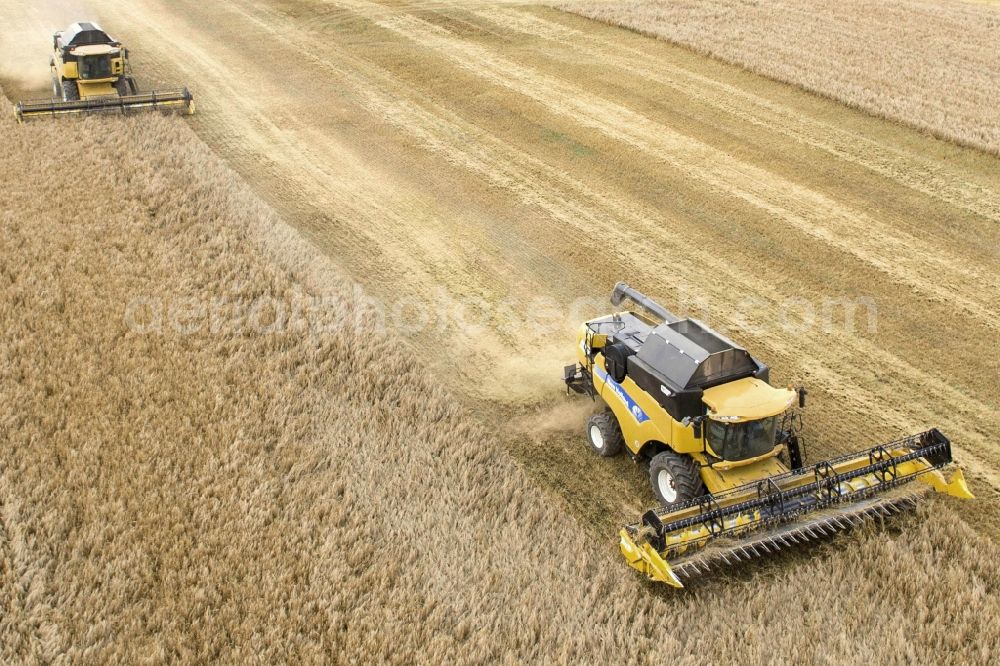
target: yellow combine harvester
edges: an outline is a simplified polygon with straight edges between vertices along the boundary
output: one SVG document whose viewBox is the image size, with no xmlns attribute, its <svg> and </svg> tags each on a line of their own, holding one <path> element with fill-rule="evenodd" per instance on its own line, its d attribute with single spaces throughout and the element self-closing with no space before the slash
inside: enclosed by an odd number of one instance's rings
<svg viewBox="0 0 1000 666">
<path fill-rule="evenodd" d="M 805 465 L 798 410 L 805 407 L 806 389 L 776 388 L 768 383 L 769 368 L 738 345 L 694 319 L 681 319 L 623 282 L 612 292 L 612 304 L 619 307 L 627 298 L 638 305 L 639 312 L 624 311 L 584 323 L 578 340 L 578 362 L 565 368 L 564 379 L 569 389 L 604 401 L 607 410 L 590 418 L 586 431 L 591 448 L 602 457 L 625 452 L 648 465 L 652 489 L 662 505 L 620 532 L 620 548 L 628 563 L 654 580 L 682 588 L 682 579 L 845 529 L 867 518 L 892 514 L 915 503 L 921 487 L 963 498 L 972 498 L 959 468 L 947 480 L 942 471 L 952 465 L 950 441 L 936 429 L 853 454 L 809 465 Z M 906 486 L 912 480 L 923 481 L 922 486 Z"/>
<path fill-rule="evenodd" d="M 128 50 L 94 23 L 80 22 L 53 36 L 53 54 L 50 63 L 54 99 L 18 102 L 15 106 L 16 117 L 22 122 L 27 119 L 86 113 L 116 112 L 125 113 L 142 110 L 157 110 L 190 114 L 194 112 L 193 96 L 186 88 L 180 90 L 143 93 L 139 91 L 130 67 Z"/>
</svg>

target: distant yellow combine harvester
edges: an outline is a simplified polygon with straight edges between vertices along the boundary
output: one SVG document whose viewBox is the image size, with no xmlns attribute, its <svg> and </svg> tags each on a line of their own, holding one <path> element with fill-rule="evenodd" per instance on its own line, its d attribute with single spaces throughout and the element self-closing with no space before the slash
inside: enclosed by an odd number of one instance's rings
<svg viewBox="0 0 1000 666">
<path fill-rule="evenodd" d="M 564 379 L 569 389 L 603 400 L 608 410 L 589 418 L 587 433 L 591 448 L 601 456 L 614 456 L 624 449 L 635 459 L 648 464 L 652 488 L 662 505 L 620 531 L 620 550 L 630 565 L 655 580 L 682 588 L 682 579 L 832 533 L 871 517 L 889 515 L 914 504 L 920 492 L 907 484 L 915 479 L 939 492 L 963 498 L 972 498 L 960 468 L 947 479 L 942 470 L 953 465 L 950 441 L 936 429 L 853 454 L 805 466 L 799 431 L 801 420 L 797 410 L 805 407 L 806 390 L 773 388 L 768 382 L 769 368 L 738 345 L 694 319 L 680 319 L 625 283 L 618 283 L 610 299 L 616 307 L 628 298 L 639 306 L 639 312 L 621 312 L 585 322 L 579 335 L 576 363 L 565 368 Z"/>
<path fill-rule="evenodd" d="M 15 112 L 19 122 L 35 118 L 94 113 L 127 113 L 152 110 L 190 114 L 194 112 L 193 96 L 187 89 L 141 93 L 131 72 L 128 50 L 94 23 L 81 22 L 53 35 L 53 55 L 50 61 L 50 67 L 54 99 L 17 102 Z"/>
</svg>

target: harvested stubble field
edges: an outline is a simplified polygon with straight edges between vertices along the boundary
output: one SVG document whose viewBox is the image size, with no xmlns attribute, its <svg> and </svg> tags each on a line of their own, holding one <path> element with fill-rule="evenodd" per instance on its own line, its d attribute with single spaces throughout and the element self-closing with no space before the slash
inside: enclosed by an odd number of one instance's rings
<svg viewBox="0 0 1000 666">
<path fill-rule="evenodd" d="M 899 121 L 944 138 L 1000 154 L 1000 116 L 995 102 L 1000 80 L 1000 3 L 988 0 L 840 0 L 770 0 L 765 2 L 738 0 L 573 0 L 558 5 L 561 9 L 674 42 L 886 118 Z"/>
<path fill-rule="evenodd" d="M 86 11 L 130 44 L 141 83 L 191 83 L 202 113 L 190 121 L 99 121 L 18 128 L 3 118 L 2 262 L 3 380 L 0 564 L 0 660 L 227 657 L 457 660 L 714 661 L 987 660 L 1000 644 L 997 609 L 1000 462 L 996 336 L 1000 176 L 995 158 L 940 142 L 663 43 L 545 8 L 458 3 L 136 1 L 121 15 L 111 1 L 92 0 Z M 900 530 L 856 535 L 670 594 L 643 584 L 616 557 L 614 529 L 650 501 L 641 471 L 622 461 L 595 460 L 580 443 L 585 405 L 559 399 L 559 367 L 571 354 L 573 317 L 557 316 L 534 337 L 525 337 L 515 315 L 604 294 L 621 277 L 676 306 L 680 297 L 773 363 L 778 381 L 805 382 L 813 390 L 807 425 L 813 459 L 938 424 L 954 438 L 979 502 L 932 501 Z M 326 296 L 353 326 L 324 336 L 297 326 L 269 334 L 242 326 L 158 335 L 129 333 L 123 315 L 134 296 L 175 303 L 248 303 L 268 295 L 295 303 Z M 382 334 L 348 276 L 384 302 L 403 297 L 450 311 L 470 298 L 511 311 L 473 330 L 434 326 L 408 339 Z M 879 325 L 786 331 L 771 320 L 787 300 L 857 297 L 876 301 Z M 77 18 L 42 11 L 28 16 L 42 34 Z M 20 3 L 0 3 L 0 17 L 27 35 Z M 7 78 L 13 96 L 43 93 L 26 80 Z M 99 168 L 80 197 L 80 172 Z M 736 314 L 748 293 L 761 300 Z"/>
</svg>

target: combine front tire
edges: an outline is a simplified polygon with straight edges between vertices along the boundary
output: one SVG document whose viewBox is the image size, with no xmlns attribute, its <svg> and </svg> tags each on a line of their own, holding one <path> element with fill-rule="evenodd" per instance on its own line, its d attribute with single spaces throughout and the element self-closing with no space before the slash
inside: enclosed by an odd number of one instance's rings
<svg viewBox="0 0 1000 666">
<path fill-rule="evenodd" d="M 73 80 L 64 80 L 62 83 L 64 101 L 79 101 L 80 97 L 79 88 L 77 82 Z"/>
<path fill-rule="evenodd" d="M 613 413 L 608 412 L 592 416 L 587 422 L 587 435 L 591 448 L 599 455 L 603 457 L 611 457 L 620 453 L 623 446 L 623 437 L 617 420 Z"/>
<path fill-rule="evenodd" d="M 671 506 L 701 496 L 704 492 L 704 488 L 697 463 L 689 456 L 681 455 L 669 450 L 656 455 L 651 459 L 649 467 L 651 484 L 655 495 L 664 506 Z"/>
</svg>

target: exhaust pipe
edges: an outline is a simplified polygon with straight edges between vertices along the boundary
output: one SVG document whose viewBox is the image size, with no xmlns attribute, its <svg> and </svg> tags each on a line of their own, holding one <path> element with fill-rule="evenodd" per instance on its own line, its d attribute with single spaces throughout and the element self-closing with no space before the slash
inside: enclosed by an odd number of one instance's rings
<svg viewBox="0 0 1000 666">
<path fill-rule="evenodd" d="M 611 303 L 615 306 L 621 305 L 624 300 L 628 299 L 632 301 L 642 309 L 651 315 L 661 320 L 665 323 L 673 323 L 679 321 L 679 318 L 674 315 L 664 307 L 650 298 L 638 291 L 632 288 L 623 281 L 616 284 L 611 295 Z"/>
</svg>

